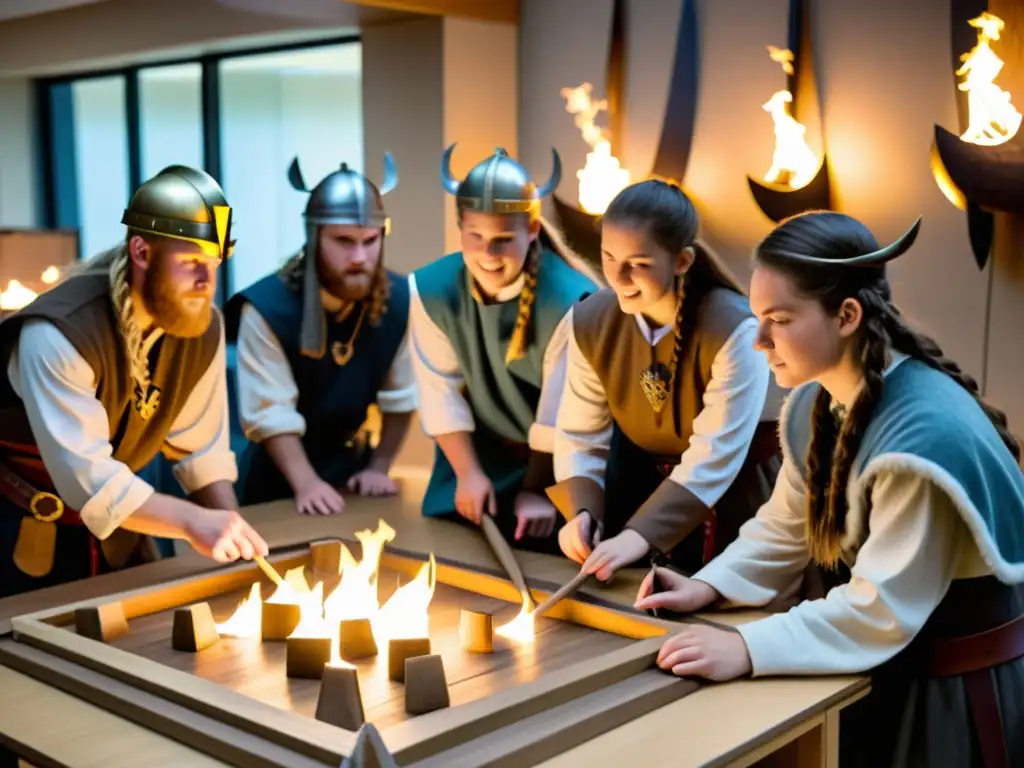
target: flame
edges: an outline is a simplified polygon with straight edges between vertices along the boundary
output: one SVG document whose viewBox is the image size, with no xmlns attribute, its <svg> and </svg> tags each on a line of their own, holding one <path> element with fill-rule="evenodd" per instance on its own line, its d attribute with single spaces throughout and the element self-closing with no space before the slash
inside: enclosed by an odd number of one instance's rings
<svg viewBox="0 0 1024 768">
<path fill-rule="evenodd" d="M 11 279 L 8 283 L 7 288 L 0 292 L 0 311 L 15 311 L 23 308 L 38 297 L 38 293 L 25 286 L 16 279 Z M 54 266 L 49 266 L 41 275 L 41 280 L 44 284 L 51 285 L 60 279 L 60 271 Z"/>
<path fill-rule="evenodd" d="M 259 637 L 261 632 L 262 604 L 260 593 L 260 582 L 253 584 L 247 597 L 243 599 L 232 615 L 226 622 L 215 625 L 220 637 L 228 636 L 240 638 Z"/>
<path fill-rule="evenodd" d="M 41 276 L 41 280 L 44 284 L 51 285 L 57 282 L 60 278 L 61 274 L 59 269 L 53 265 L 44 270 Z"/>
<path fill-rule="evenodd" d="M 610 143 L 606 137 L 606 132 L 594 124 L 595 117 L 602 110 L 607 109 L 607 100 L 593 101 L 590 96 L 592 84 L 584 83 L 575 88 L 563 88 L 560 93 L 566 100 L 566 110 L 575 116 L 575 125 L 580 128 L 584 140 L 593 150 L 588 153 L 585 167 L 576 174 L 579 181 L 579 204 L 582 209 L 594 215 L 602 214 L 615 196 L 631 182 L 628 169 L 621 168 L 618 159 L 612 155 Z"/>
<path fill-rule="evenodd" d="M 775 144 L 771 167 L 764 177 L 765 182 L 780 184 L 795 189 L 803 187 L 813 179 L 819 167 L 819 162 L 805 140 L 806 128 L 788 112 L 794 96 L 787 90 L 779 90 L 761 107 L 773 117 Z M 793 74 L 792 60 L 794 55 L 789 50 L 768 46 L 770 57 L 781 65 L 786 74 Z"/>
<path fill-rule="evenodd" d="M 386 648 L 390 639 L 405 639 L 429 637 L 429 622 L 428 607 L 433 595 L 436 583 L 436 563 L 432 553 L 429 560 L 419 571 L 414 579 L 397 590 L 371 620 L 374 637 L 379 649 Z"/>
<path fill-rule="evenodd" d="M 980 145 L 993 146 L 1001 144 L 1013 138 L 1021 124 L 1022 116 L 1011 103 L 1011 96 L 993 82 L 1003 68 L 1004 62 L 994 53 L 989 42 L 1000 39 L 1000 33 L 1005 25 L 1001 19 L 985 11 L 980 16 L 970 20 L 969 24 L 978 29 L 978 41 L 970 52 L 961 56 L 962 66 L 954 73 L 965 78 L 958 86 L 958 90 L 967 91 L 969 112 L 968 127 L 960 137 L 963 141 Z"/>
<path fill-rule="evenodd" d="M 527 608 L 527 604 L 524 600 L 520 611 L 513 620 L 495 630 L 495 634 L 511 639 L 524 644 L 533 642 L 536 633 L 534 613 Z"/>
</svg>

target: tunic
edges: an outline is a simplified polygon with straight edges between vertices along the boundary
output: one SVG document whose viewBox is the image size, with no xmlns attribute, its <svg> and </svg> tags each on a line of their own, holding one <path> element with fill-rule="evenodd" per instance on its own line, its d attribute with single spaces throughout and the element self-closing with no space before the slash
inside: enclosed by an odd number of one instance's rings
<svg viewBox="0 0 1024 768">
<path fill-rule="evenodd" d="M 585 300 L 574 313 L 566 390 L 559 413 L 555 444 L 555 486 L 548 492 L 568 518 L 585 509 L 602 524 L 605 540 L 628 528 L 640 534 L 658 553 L 672 553 L 673 564 L 689 573 L 734 539 L 738 529 L 769 496 L 779 465 L 775 432 L 779 403 L 764 356 L 752 348 L 758 325 L 741 293 L 717 287 L 702 300 L 680 357 L 676 388 L 661 414 L 655 414 L 640 385 L 641 373 L 656 360 L 668 366 L 675 342 L 671 325 L 652 331 L 642 315 L 622 314 L 615 293 L 606 289 Z"/>
<path fill-rule="evenodd" d="M 983 766 L 962 675 L 927 677 L 916 664 L 918 648 L 935 637 L 961 636 L 991 628 L 978 625 L 983 613 L 994 613 L 997 625 L 1024 613 L 1024 599 L 1018 586 L 1024 579 L 1024 479 L 979 406 L 950 377 L 897 353 L 885 373 L 885 394 L 868 429 L 847 485 L 848 510 L 843 559 L 849 570 L 846 582 L 831 589 L 826 598 L 802 603 L 789 611 L 737 627 L 748 647 L 754 675 L 872 673 L 872 693 L 842 716 L 842 764 L 854 766 Z M 739 605 L 763 606 L 787 586 L 809 561 L 805 540 L 805 492 L 802 457 L 809 440 L 810 412 L 817 384 L 795 389 L 783 412 L 784 464 L 771 499 L 742 529 L 736 542 L 693 577 L 711 584 L 726 600 Z M 1002 714 L 1011 766 L 1024 763 L 1024 657 L 991 669 Z"/>
<path fill-rule="evenodd" d="M 243 452 L 240 487 L 242 504 L 252 504 L 294 496 L 294 491 L 262 445 L 268 438 L 284 434 L 298 434 L 312 466 L 323 481 L 341 488 L 352 475 L 365 468 L 372 455 L 360 431 L 373 404 L 383 413 L 415 411 L 417 402 L 407 341 L 408 295 L 406 279 L 388 272 L 391 288 L 387 309 L 378 326 L 373 326 L 365 316 L 354 341 L 352 358 L 344 365 L 337 364 L 331 351 L 332 344 L 351 339 L 365 304 L 359 301 L 342 310 L 341 301 L 322 292 L 325 309 L 327 348 L 319 359 L 302 354 L 299 341 L 302 318 L 302 293 L 277 274 L 269 275 L 230 301 L 228 313 L 229 328 L 237 317 L 238 402 L 241 425 L 249 443 Z"/>
<path fill-rule="evenodd" d="M 149 356 L 153 385 L 161 389 L 160 405 L 148 420 L 142 420 L 132 404 L 132 384 L 104 273 L 70 277 L 0 324 L 0 360 L 5 374 L 0 382 L 0 461 L 35 489 L 55 493 L 67 507 L 57 524 L 53 570 L 43 577 L 30 577 L 12 563 L 22 520 L 30 514 L 5 495 L 0 500 L 0 595 L 9 595 L 71 581 L 134 562 L 141 549 L 125 559 L 125 540 L 139 538 L 118 526 L 153 495 L 154 488 L 134 474 L 161 452 L 176 463 L 173 474 L 189 494 L 222 479 L 233 483 L 237 475 L 229 440 L 223 324 L 218 312 L 205 335 L 195 339 L 176 339 L 152 329 L 144 343 Z"/>
<path fill-rule="evenodd" d="M 506 365 L 505 356 L 515 324 L 523 275 L 487 304 L 477 299 L 461 253 L 452 253 L 410 275 L 412 347 L 413 361 L 421 398 L 421 419 L 426 433 L 432 436 L 469 431 L 480 464 L 495 488 L 499 508 L 498 521 L 503 530 L 515 522 L 512 513 L 516 494 L 524 487 L 541 492 L 550 483 L 554 425 L 565 377 L 566 346 L 572 305 L 597 286 L 551 251 L 543 250 L 541 258 L 525 356 Z M 429 516 L 453 514 L 456 477 L 443 452 L 438 446 L 422 513 Z"/>
</svg>

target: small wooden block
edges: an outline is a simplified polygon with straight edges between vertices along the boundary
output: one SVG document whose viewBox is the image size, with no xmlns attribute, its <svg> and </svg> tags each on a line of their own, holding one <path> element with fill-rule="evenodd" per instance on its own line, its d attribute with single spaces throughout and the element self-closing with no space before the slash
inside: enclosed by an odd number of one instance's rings
<svg viewBox="0 0 1024 768">
<path fill-rule="evenodd" d="M 430 638 L 415 638 L 413 639 L 393 639 L 389 641 L 388 658 L 389 679 L 395 682 L 404 682 L 406 660 L 413 657 L 428 655 L 431 651 Z"/>
<path fill-rule="evenodd" d="M 405 665 L 405 706 L 407 713 L 417 715 L 423 714 L 450 706 L 449 695 L 442 657 L 436 654 L 407 658 Z"/>
<path fill-rule="evenodd" d="M 347 661 L 351 661 L 378 655 L 378 648 L 372 630 L 372 625 L 370 619 L 352 619 L 339 622 L 339 651 L 341 658 Z"/>
<path fill-rule="evenodd" d="M 261 635 L 263 641 L 274 641 L 285 640 L 294 630 L 300 621 L 301 611 L 299 604 L 270 603 L 266 602 L 262 606 Z"/>
<path fill-rule="evenodd" d="M 376 728 L 370 723 L 365 723 L 360 729 L 351 755 L 343 760 L 340 768 L 398 768 L 397 763 L 389 752 Z"/>
<path fill-rule="evenodd" d="M 94 607 L 75 609 L 75 623 L 76 631 L 79 635 L 102 642 L 108 642 L 128 632 L 129 630 L 122 603 L 118 601 Z"/>
<path fill-rule="evenodd" d="M 341 540 L 316 542 L 310 547 L 311 571 L 320 577 L 337 576 L 340 570 L 342 545 Z"/>
<path fill-rule="evenodd" d="M 210 647 L 218 642 L 219 636 L 210 606 L 206 601 L 192 606 L 177 609 L 174 614 L 172 634 L 172 646 L 175 650 L 187 652 L 198 652 Z"/>
<path fill-rule="evenodd" d="M 331 656 L 331 638 L 286 637 L 286 674 L 288 678 L 321 679 L 324 673 L 325 666 L 329 663 Z"/>
<path fill-rule="evenodd" d="M 493 616 L 490 614 L 462 609 L 460 616 L 460 625 L 459 632 L 460 644 L 463 649 L 470 652 L 489 653 L 493 652 Z"/>
<path fill-rule="evenodd" d="M 365 723 L 365 718 L 357 672 L 354 668 L 346 667 L 326 666 L 324 669 L 315 716 L 317 720 L 351 731 L 356 731 Z"/>
</svg>

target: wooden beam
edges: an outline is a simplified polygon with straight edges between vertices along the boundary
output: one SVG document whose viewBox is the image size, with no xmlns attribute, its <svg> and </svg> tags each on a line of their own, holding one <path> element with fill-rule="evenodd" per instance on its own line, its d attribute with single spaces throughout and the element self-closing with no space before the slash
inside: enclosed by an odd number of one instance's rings
<svg viewBox="0 0 1024 768">
<path fill-rule="evenodd" d="M 486 21 L 503 22 L 518 25 L 520 18 L 520 0 L 341 0 L 354 4 L 397 11 L 430 15 L 452 16 Z"/>
</svg>

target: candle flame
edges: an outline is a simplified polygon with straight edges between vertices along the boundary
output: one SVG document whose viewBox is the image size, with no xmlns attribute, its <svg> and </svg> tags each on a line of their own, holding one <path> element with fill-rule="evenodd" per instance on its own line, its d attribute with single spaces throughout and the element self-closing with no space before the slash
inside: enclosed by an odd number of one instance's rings
<svg viewBox="0 0 1024 768">
<path fill-rule="evenodd" d="M 1000 33 L 1006 24 L 998 17 L 984 11 L 980 16 L 970 20 L 969 24 L 978 30 L 978 41 L 971 51 L 961 56 L 962 66 L 954 73 L 965 78 L 958 86 L 959 90 L 967 92 L 969 113 L 967 128 L 960 138 L 966 142 L 989 146 L 999 145 L 1011 139 L 1018 131 L 1023 117 L 1011 103 L 1011 95 L 993 82 L 1003 69 L 1004 61 L 991 49 L 990 42 L 1000 40 Z"/>
<path fill-rule="evenodd" d="M 575 123 L 591 150 L 588 154 L 585 167 L 576 174 L 579 181 L 579 204 L 582 209 L 594 215 L 602 214 L 617 194 L 630 183 L 629 171 L 621 167 L 618 159 L 612 155 L 610 142 L 606 136 L 607 132 L 595 125 L 594 119 L 600 111 L 607 109 L 607 100 L 595 101 L 591 99 L 592 84 L 584 83 L 574 88 L 563 88 L 560 93 L 566 100 L 566 110 L 575 116 Z"/>
</svg>

